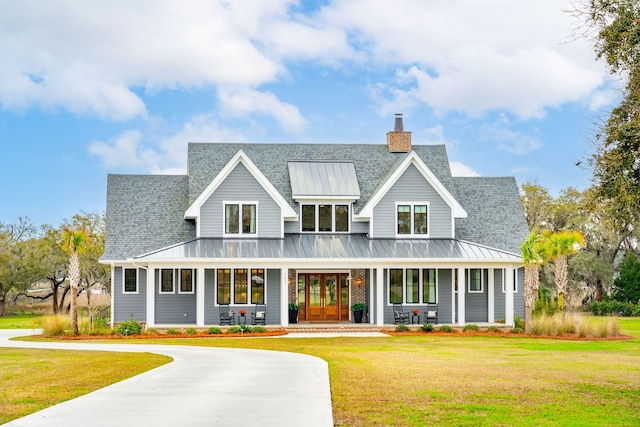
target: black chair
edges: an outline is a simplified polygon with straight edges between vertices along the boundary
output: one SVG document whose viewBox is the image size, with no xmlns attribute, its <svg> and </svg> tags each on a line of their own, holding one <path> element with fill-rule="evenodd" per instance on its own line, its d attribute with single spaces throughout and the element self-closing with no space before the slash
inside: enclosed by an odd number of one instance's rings
<svg viewBox="0 0 640 427">
<path fill-rule="evenodd" d="M 252 316 L 251 323 L 253 325 L 266 325 L 266 305 L 262 304 L 256 304 L 255 311 L 250 315 Z"/>
<path fill-rule="evenodd" d="M 233 311 L 230 308 L 228 304 L 220 304 L 219 306 L 220 320 L 220 325 L 231 325 L 235 324 L 234 315 Z"/>
<path fill-rule="evenodd" d="M 402 304 L 398 303 L 394 303 L 393 305 L 394 319 L 394 323 L 397 324 L 406 324 L 410 323 L 409 319 L 410 313 L 408 312 L 404 312 Z"/>
<path fill-rule="evenodd" d="M 433 303 L 429 303 L 428 305 L 427 303 L 427 308 L 424 312 L 425 318 L 425 322 L 430 324 L 432 320 L 435 324 L 439 323 L 437 318 L 438 314 L 438 305 Z"/>
</svg>

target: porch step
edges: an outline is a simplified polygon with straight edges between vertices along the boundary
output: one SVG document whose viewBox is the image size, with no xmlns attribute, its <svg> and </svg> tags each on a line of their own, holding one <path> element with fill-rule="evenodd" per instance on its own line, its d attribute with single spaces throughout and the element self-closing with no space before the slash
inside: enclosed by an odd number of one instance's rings
<svg viewBox="0 0 640 427">
<path fill-rule="evenodd" d="M 380 332 L 384 330 L 388 330 L 391 328 L 388 327 L 366 324 L 344 323 L 340 324 L 322 324 L 305 323 L 301 324 L 291 324 L 285 328 L 287 332 L 296 333 L 334 333 L 357 332 Z"/>
</svg>

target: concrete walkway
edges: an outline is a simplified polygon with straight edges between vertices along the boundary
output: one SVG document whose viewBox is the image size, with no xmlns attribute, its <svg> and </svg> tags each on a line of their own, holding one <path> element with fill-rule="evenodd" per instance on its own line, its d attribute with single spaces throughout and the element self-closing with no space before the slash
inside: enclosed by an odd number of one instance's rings
<svg viewBox="0 0 640 427">
<path fill-rule="evenodd" d="M 0 347 L 14 347 L 77 350 L 160 353 L 172 357 L 173 362 L 131 378 L 5 424 L 9 427 L 27 426 L 32 427 L 76 426 L 80 427 L 133 426 L 170 427 L 177 426 L 332 426 L 333 422 L 327 362 L 318 358 L 299 354 L 272 351 L 202 347 L 125 344 L 101 344 L 66 342 L 32 342 L 8 341 L 12 337 L 36 333 L 28 330 L 0 330 Z"/>
</svg>

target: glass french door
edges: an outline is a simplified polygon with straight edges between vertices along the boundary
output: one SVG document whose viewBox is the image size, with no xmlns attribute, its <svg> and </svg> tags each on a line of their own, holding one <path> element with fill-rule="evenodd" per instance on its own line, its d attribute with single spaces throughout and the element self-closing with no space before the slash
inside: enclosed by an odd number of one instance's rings
<svg viewBox="0 0 640 427">
<path fill-rule="evenodd" d="M 335 321 L 348 320 L 348 274 L 344 273 L 307 273 L 298 275 L 298 298 L 300 307 L 299 316 L 300 320 L 313 321 Z"/>
</svg>

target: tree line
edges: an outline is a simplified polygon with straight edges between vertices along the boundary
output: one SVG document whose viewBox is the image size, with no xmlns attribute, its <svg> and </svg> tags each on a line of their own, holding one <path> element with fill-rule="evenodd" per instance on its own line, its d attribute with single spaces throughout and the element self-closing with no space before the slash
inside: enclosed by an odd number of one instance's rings
<svg viewBox="0 0 640 427">
<path fill-rule="evenodd" d="M 21 217 L 15 223 L 7 224 L 0 222 L 0 316 L 5 316 L 7 303 L 14 303 L 20 299 L 49 300 L 53 314 L 63 314 L 70 310 L 74 319 L 75 299 L 84 292 L 91 304 L 91 289 L 97 287 L 110 292 L 110 267 L 97 261 L 103 255 L 105 228 L 104 214 L 80 212 L 56 228 L 49 225 L 36 226 L 29 218 Z M 30 292 L 36 285 L 44 286 L 44 292 Z"/>
</svg>

